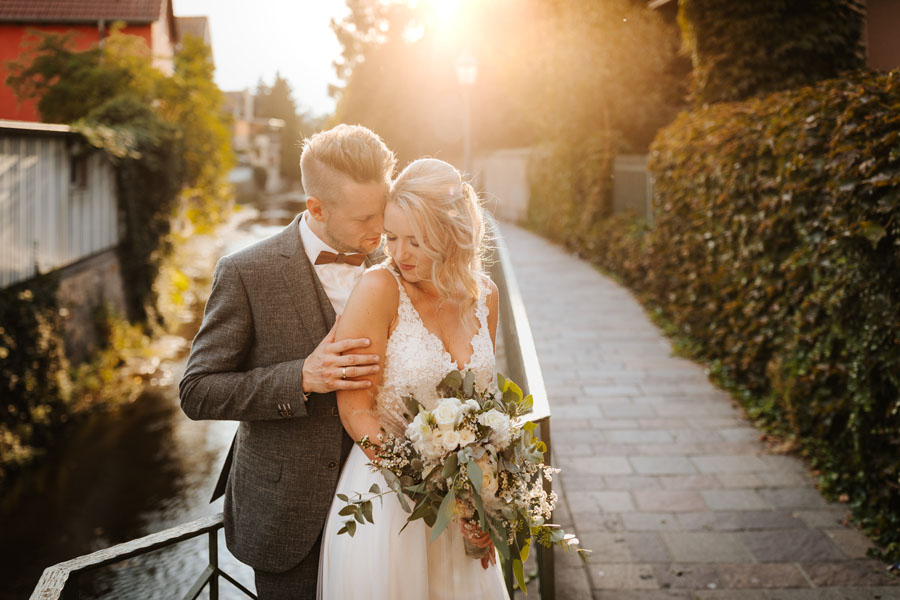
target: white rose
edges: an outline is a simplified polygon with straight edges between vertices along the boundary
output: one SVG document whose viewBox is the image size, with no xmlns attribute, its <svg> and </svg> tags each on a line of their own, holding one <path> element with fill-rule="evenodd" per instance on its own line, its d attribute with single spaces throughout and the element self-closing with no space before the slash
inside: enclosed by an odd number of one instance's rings
<svg viewBox="0 0 900 600">
<path fill-rule="evenodd" d="M 487 453 L 476 461 L 482 471 L 482 498 L 486 501 L 490 502 L 494 497 L 498 488 L 498 482 L 496 468 L 496 464 L 491 455 Z"/>
<path fill-rule="evenodd" d="M 450 431 L 445 431 L 441 437 L 441 443 L 444 449 L 450 451 L 454 450 L 459 446 L 461 439 L 460 433 L 451 429 Z"/>
<path fill-rule="evenodd" d="M 431 412 L 438 426 L 443 432 L 454 428 L 460 413 L 460 409 L 461 405 L 458 399 L 452 398 L 448 398 L 440 401 L 439 405 Z"/>
<path fill-rule="evenodd" d="M 480 410 L 481 407 L 477 401 L 473 399 L 469 399 L 464 403 L 464 407 L 467 412 L 476 411 Z"/>
<path fill-rule="evenodd" d="M 509 418 L 504 414 L 496 409 L 492 409 L 478 416 L 478 421 L 483 425 L 495 429 L 502 427 L 509 427 Z"/>
<path fill-rule="evenodd" d="M 463 446 L 467 446 L 475 441 L 475 434 L 469 429 L 466 428 L 459 431 L 460 445 Z"/>
</svg>

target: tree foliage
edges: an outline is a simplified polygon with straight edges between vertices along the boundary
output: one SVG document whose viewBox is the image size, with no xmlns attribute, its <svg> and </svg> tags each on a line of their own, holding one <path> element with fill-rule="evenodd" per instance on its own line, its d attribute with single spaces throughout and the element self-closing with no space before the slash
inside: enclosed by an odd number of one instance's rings
<svg viewBox="0 0 900 600">
<path fill-rule="evenodd" d="M 277 72 L 274 82 L 270 87 L 261 81 L 257 88 L 255 109 L 256 117 L 281 119 L 285 124 L 280 135 L 281 148 L 280 161 L 280 173 L 284 179 L 296 182 L 300 182 L 300 169 L 299 164 L 301 152 L 300 140 L 312 133 L 315 126 L 314 119 L 305 114 L 299 112 L 293 97 L 293 93 L 289 83 Z"/>
<path fill-rule="evenodd" d="M 809 84 L 837 76 L 842 72 L 857 69 L 864 65 L 863 33 L 865 25 L 865 6 L 863 0 L 755 0 L 751 2 L 736 2 L 729 0 L 681 0 L 679 10 L 679 18 L 686 47 L 690 51 L 693 64 L 693 97 L 700 103 L 740 100 L 753 96 Z"/>
<path fill-rule="evenodd" d="M 404 161 L 426 154 L 438 154 L 455 161 L 461 154 L 464 96 L 456 76 L 456 59 L 466 50 L 476 57 L 480 69 L 471 94 L 473 147 L 483 149 L 520 146 L 564 139 L 580 141 L 595 135 L 624 150 L 639 151 L 646 148 L 658 128 L 671 120 L 682 105 L 687 61 L 678 56 L 678 30 L 641 3 L 630 0 L 585 3 L 574 0 L 500 0 L 493 2 L 462 2 L 454 26 L 438 19 L 427 3 L 349 1 L 350 15 L 333 26 L 344 51 L 335 68 L 344 85 L 333 90 L 338 102 L 335 120 L 364 123 L 379 132 Z"/>
</svg>

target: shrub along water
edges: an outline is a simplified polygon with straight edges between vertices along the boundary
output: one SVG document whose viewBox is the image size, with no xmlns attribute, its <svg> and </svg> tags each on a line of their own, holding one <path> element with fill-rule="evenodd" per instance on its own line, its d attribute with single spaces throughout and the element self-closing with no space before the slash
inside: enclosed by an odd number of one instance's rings
<svg viewBox="0 0 900 600">
<path fill-rule="evenodd" d="M 740 393 L 751 416 L 789 436 L 821 473 L 824 492 L 847 497 L 856 519 L 894 561 L 900 558 L 900 70 L 887 74 L 861 73 L 744 102 L 718 104 L 684 114 L 657 136 L 651 151 L 651 168 L 655 175 L 654 228 L 620 215 L 595 221 L 587 234 L 568 236 L 559 230 L 549 232 L 631 285 L 698 357 L 710 362 L 714 373 Z M 570 198 L 558 205 L 572 223 L 580 206 Z M 534 201 L 547 203 L 546 188 L 533 185 Z M 533 227 L 546 231 L 545 220 L 531 219 Z M 594 175 L 606 181 L 607 172 Z"/>
</svg>

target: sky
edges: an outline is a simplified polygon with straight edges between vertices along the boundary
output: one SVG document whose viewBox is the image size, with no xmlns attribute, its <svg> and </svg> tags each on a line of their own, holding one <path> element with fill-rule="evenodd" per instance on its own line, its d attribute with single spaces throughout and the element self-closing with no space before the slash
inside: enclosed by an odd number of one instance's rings
<svg viewBox="0 0 900 600">
<path fill-rule="evenodd" d="M 299 111 L 321 115 L 333 112 L 334 102 L 327 94 L 328 83 L 338 83 L 332 63 L 340 54 L 341 48 L 329 25 L 331 18 L 339 19 L 350 12 L 343 0 L 184 0 L 172 0 L 175 16 L 193 16 L 204 15 L 209 18 L 214 59 L 216 66 L 215 81 L 223 91 L 234 91 L 246 88 L 255 89 L 260 79 L 271 86 L 278 71 L 291 85 Z"/>
</svg>

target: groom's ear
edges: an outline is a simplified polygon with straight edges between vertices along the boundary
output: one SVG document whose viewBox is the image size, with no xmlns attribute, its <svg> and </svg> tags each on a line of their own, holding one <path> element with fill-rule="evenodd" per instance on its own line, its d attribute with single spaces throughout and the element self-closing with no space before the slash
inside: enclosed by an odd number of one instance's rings
<svg viewBox="0 0 900 600">
<path fill-rule="evenodd" d="M 323 202 L 317 196 L 308 196 L 306 200 L 306 206 L 307 210 L 313 219 L 322 223 L 325 219 L 325 210 Z"/>
</svg>

